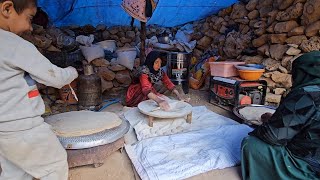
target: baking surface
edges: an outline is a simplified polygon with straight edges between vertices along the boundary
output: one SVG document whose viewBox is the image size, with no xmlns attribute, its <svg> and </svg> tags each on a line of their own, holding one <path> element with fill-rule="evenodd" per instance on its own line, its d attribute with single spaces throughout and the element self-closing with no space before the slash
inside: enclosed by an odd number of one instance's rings
<svg viewBox="0 0 320 180">
<path fill-rule="evenodd" d="M 160 118 L 170 118 L 183 117 L 191 113 L 192 111 L 192 106 L 189 104 L 188 103 L 176 100 L 170 100 L 168 101 L 170 108 L 170 110 L 169 111 L 165 111 L 161 109 L 154 110 L 159 107 L 157 103 L 155 101 L 151 100 L 147 100 L 140 103 L 139 102 L 138 108 L 140 111 L 142 113 L 149 116 Z"/>
<path fill-rule="evenodd" d="M 246 106 L 248 107 L 244 107 L 240 109 L 239 110 L 239 114 L 245 119 L 249 122 L 259 125 L 262 124 L 261 117 L 262 115 L 266 113 L 270 113 L 272 114 L 276 111 L 273 109 L 271 109 L 267 107 L 259 106 Z"/>
<path fill-rule="evenodd" d="M 122 121 L 115 113 L 107 112 L 103 112 L 81 111 L 73 111 L 71 112 L 63 113 L 51 116 L 45 118 L 45 122 L 51 125 L 53 130 L 58 136 L 63 137 L 75 137 L 89 135 L 119 126 Z"/>
</svg>

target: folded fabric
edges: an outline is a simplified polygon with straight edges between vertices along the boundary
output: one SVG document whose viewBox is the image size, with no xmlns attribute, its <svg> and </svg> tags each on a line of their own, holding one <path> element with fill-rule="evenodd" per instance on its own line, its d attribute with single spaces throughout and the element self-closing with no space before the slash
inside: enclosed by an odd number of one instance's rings
<svg viewBox="0 0 320 180">
<path fill-rule="evenodd" d="M 148 126 L 148 117 L 140 113 L 139 108 L 133 108 L 125 112 L 124 116 L 129 122 L 134 129 L 136 133 L 138 140 L 143 140 L 149 138 L 158 136 L 162 136 L 185 132 L 194 131 L 202 129 L 209 127 L 213 127 L 223 125 L 233 125 L 238 124 L 237 122 L 208 110 L 205 106 L 198 106 L 192 108 L 192 123 L 190 124 L 186 122 L 184 118 L 168 119 L 155 119 L 153 127 Z"/>
<path fill-rule="evenodd" d="M 123 0 L 121 6 L 129 15 L 136 19 L 137 19 L 142 22 L 147 22 L 147 18 L 145 13 L 146 5 L 146 0 Z"/>
</svg>

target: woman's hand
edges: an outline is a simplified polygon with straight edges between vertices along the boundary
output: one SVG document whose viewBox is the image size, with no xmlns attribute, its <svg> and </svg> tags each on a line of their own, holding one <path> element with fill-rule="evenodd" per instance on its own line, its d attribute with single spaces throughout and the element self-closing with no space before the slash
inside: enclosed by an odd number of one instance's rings
<svg viewBox="0 0 320 180">
<path fill-rule="evenodd" d="M 169 111 L 170 109 L 170 107 L 167 101 L 163 100 L 162 100 L 158 103 L 160 107 L 160 108 L 164 110 L 165 111 Z"/>
<path fill-rule="evenodd" d="M 166 100 L 171 99 L 165 95 L 161 94 L 157 96 L 160 97 L 158 98 L 162 100 Z"/>
<path fill-rule="evenodd" d="M 154 100 L 156 102 L 157 102 L 161 109 L 165 110 L 166 111 L 170 110 L 170 107 L 168 103 L 165 99 L 165 97 L 161 96 L 159 96 L 151 92 L 148 94 L 148 98 Z"/>
<path fill-rule="evenodd" d="M 187 97 L 184 97 L 180 95 L 179 97 L 178 95 L 178 99 L 181 101 L 185 102 L 189 102 L 191 99 Z"/>
<path fill-rule="evenodd" d="M 180 101 L 187 102 L 188 103 L 191 99 L 192 98 L 186 97 L 185 97 L 182 95 L 178 93 L 178 95 L 177 96 Z"/>
<path fill-rule="evenodd" d="M 271 117 L 273 114 L 268 112 L 266 114 L 265 112 L 262 116 L 261 114 L 261 121 L 264 123 L 268 122 Z"/>
<path fill-rule="evenodd" d="M 178 100 L 186 102 L 188 102 L 192 99 L 185 97 L 179 93 L 177 89 L 174 89 L 173 91 L 174 95 L 175 93 L 176 95 L 178 99 Z"/>
</svg>

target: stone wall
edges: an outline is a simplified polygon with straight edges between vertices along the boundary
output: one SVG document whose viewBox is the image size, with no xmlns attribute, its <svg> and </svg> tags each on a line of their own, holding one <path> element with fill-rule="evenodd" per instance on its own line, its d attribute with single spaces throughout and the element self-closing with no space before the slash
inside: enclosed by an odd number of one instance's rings
<svg viewBox="0 0 320 180">
<path fill-rule="evenodd" d="M 194 38 L 198 40 L 197 49 L 193 50 L 196 56 L 200 56 L 204 51 L 216 48 L 219 49 L 219 54 L 226 59 L 235 59 L 243 61 L 247 63 L 256 63 L 266 65 L 266 72 L 262 78 L 268 82 L 268 90 L 267 101 L 271 103 L 279 103 L 281 96 L 286 94 L 292 85 L 291 76 L 291 64 L 295 58 L 304 53 L 316 50 L 320 50 L 320 10 L 320 0 L 251 0 L 246 4 L 239 3 L 220 11 L 219 14 L 208 17 L 204 20 L 194 23 L 194 27 L 195 31 Z"/>
<path fill-rule="evenodd" d="M 192 54 L 199 59 L 206 52 L 214 49 L 218 49 L 219 55 L 224 59 L 230 59 L 252 63 L 262 64 L 266 66 L 266 72 L 262 78 L 268 82 L 268 90 L 267 101 L 270 103 L 278 103 L 283 95 L 287 94 L 292 85 L 291 78 L 291 64 L 295 58 L 304 53 L 316 50 L 320 50 L 320 10 L 320 0 L 250 0 L 247 4 L 241 3 L 236 4 L 220 11 L 217 15 L 213 15 L 199 21 L 193 22 L 194 32 L 192 36 L 192 40 L 197 40 L 197 45 Z M 96 41 L 100 41 L 110 39 L 117 40 L 117 47 L 128 47 L 137 46 L 140 41 L 140 33 L 138 27 L 121 26 L 107 28 L 103 25 L 99 25 L 95 27 L 88 25 L 83 27 L 68 27 L 62 28 L 68 35 L 73 36 L 94 34 Z M 104 79 L 103 82 L 106 89 L 115 89 L 128 86 L 130 71 L 123 67 L 110 63 L 110 59 L 104 60 L 99 59 L 95 62 L 100 76 Z M 45 30 L 37 27 L 34 32 L 32 42 L 42 51 L 61 51 L 50 35 L 46 34 Z M 147 26 L 147 39 L 160 34 L 166 30 L 175 34 L 181 26 L 170 28 L 163 28 L 155 26 Z M 137 59 L 136 67 L 139 64 L 139 59 Z M 47 44 L 43 42 L 51 42 Z"/>
<path fill-rule="evenodd" d="M 69 63 L 58 62 L 63 61 L 67 61 L 71 59 L 65 56 L 68 54 L 77 54 L 69 56 L 72 58 L 76 58 L 81 61 L 85 60 L 80 51 L 80 56 L 75 52 L 79 51 L 79 46 L 75 41 L 76 36 L 81 35 L 88 35 L 93 34 L 95 37 L 95 42 L 97 42 L 108 39 L 115 39 L 118 47 L 132 47 L 138 44 L 140 39 L 139 36 L 139 32 L 138 28 L 124 27 L 113 27 L 108 29 L 102 25 L 95 27 L 89 25 L 82 27 L 65 27 L 57 29 L 58 28 L 51 28 L 45 29 L 40 26 L 34 25 L 34 31 L 30 34 L 24 34 L 24 38 L 34 44 L 38 49 L 42 53 L 57 65 L 64 65 Z M 90 63 L 94 66 L 97 73 L 101 78 L 103 91 L 114 92 L 118 92 L 127 88 L 132 81 L 132 74 L 130 70 L 125 67 L 114 62 L 115 53 L 108 52 L 104 58 L 95 59 Z M 139 66 L 139 57 L 135 61 L 135 67 Z M 64 38 L 56 37 L 56 34 L 61 34 L 62 31 Z M 48 57 L 48 53 L 55 53 Z M 61 33 L 51 33 L 59 31 Z"/>
<path fill-rule="evenodd" d="M 217 15 L 213 15 L 199 21 L 192 22 L 195 30 L 191 40 L 197 40 L 197 45 L 192 54 L 199 59 L 207 51 L 218 49 L 219 54 L 224 59 L 229 59 L 253 63 L 262 64 L 266 66 L 266 72 L 261 79 L 266 80 L 268 84 L 267 102 L 274 104 L 278 104 L 282 96 L 287 94 L 292 86 L 291 74 L 291 64 L 297 57 L 304 53 L 316 50 L 320 50 L 320 10 L 320 0 L 250 0 L 247 4 L 239 3 L 234 5 L 220 11 Z M 128 45 L 121 35 L 128 34 L 120 27 L 114 27 L 104 32 L 104 39 L 110 39 L 120 40 L 117 46 Z M 182 26 L 170 28 L 162 28 L 154 26 L 149 26 L 147 32 L 147 38 L 158 35 L 165 30 L 175 33 Z M 139 43 L 139 30 L 135 29 L 136 37 L 133 41 Z M 117 37 L 111 35 L 113 34 L 119 35 Z"/>
</svg>

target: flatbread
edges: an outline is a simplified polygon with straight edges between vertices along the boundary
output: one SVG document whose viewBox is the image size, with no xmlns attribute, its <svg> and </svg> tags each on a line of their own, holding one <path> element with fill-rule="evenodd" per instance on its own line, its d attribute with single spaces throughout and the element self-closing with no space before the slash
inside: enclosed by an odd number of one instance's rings
<svg viewBox="0 0 320 180">
<path fill-rule="evenodd" d="M 68 112 L 55 115 L 45 118 L 45 122 L 51 125 L 53 130 L 58 136 L 63 137 L 75 137 L 89 135 L 119 126 L 122 121 L 115 113 L 107 112 L 103 112 L 81 111 L 71 111 L 73 112 Z"/>
<path fill-rule="evenodd" d="M 243 116 L 246 120 L 251 121 L 260 121 L 261 123 L 261 115 L 265 114 L 266 113 L 272 113 L 272 115 L 275 111 L 276 110 L 265 107 L 255 107 L 247 106 L 249 107 L 244 107 L 239 110 L 239 114 Z"/>
<path fill-rule="evenodd" d="M 139 109 L 141 113 L 154 117 L 161 118 L 174 118 L 186 116 L 192 112 L 192 106 L 189 104 L 188 103 L 176 100 L 168 100 L 169 105 L 170 107 L 169 111 L 165 111 L 159 108 L 158 110 L 154 110 L 159 107 L 157 103 L 155 101 L 151 100 L 147 100 L 138 104 L 138 109 Z"/>
</svg>

